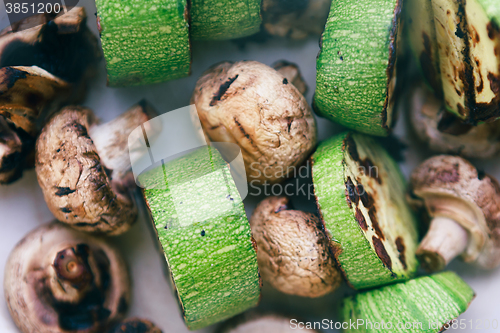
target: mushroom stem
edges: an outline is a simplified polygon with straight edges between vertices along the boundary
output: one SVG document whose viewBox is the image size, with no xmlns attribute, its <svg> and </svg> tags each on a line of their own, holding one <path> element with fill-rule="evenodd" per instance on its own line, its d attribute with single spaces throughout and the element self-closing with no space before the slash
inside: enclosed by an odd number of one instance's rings
<svg viewBox="0 0 500 333">
<path fill-rule="evenodd" d="M 422 267 L 429 271 L 437 271 L 441 270 L 453 259 L 464 252 L 466 250 L 469 240 L 468 232 L 458 223 L 452 219 L 445 217 L 438 216 L 433 219 L 426 235 L 417 249 L 417 255 L 421 262 Z"/>
<path fill-rule="evenodd" d="M 131 167 L 131 156 L 129 156 L 128 144 L 129 136 L 133 130 L 149 120 L 156 114 L 154 110 L 147 102 L 143 100 L 118 117 L 107 123 L 91 126 L 89 130 L 89 135 L 93 141 L 102 162 L 106 168 L 112 171 L 111 179 L 122 179 Z"/>
<path fill-rule="evenodd" d="M 76 248 L 70 247 L 58 252 L 52 266 L 53 270 L 52 279 L 50 279 L 50 287 L 55 299 L 62 302 L 75 303 L 79 302 L 86 294 L 86 292 L 93 286 L 94 277 L 88 261 L 89 255 L 89 247 L 80 243 Z"/>
</svg>

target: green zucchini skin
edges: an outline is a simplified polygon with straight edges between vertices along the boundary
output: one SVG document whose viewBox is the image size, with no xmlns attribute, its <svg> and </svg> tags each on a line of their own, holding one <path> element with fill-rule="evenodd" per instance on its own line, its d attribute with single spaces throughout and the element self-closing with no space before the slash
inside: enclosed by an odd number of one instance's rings
<svg viewBox="0 0 500 333">
<path fill-rule="evenodd" d="M 99 30 L 106 63 L 108 79 L 108 85 L 114 87 L 133 86 L 157 83 L 190 75 L 191 55 L 187 14 L 187 0 L 96 0 Z"/>
<path fill-rule="evenodd" d="M 260 297 L 260 279 L 257 264 L 256 252 L 253 246 L 250 228 L 240 196 L 232 179 L 228 166 L 217 150 L 209 147 L 203 147 L 173 161 L 156 167 L 141 175 L 138 179 L 145 185 L 144 196 L 149 209 L 157 236 L 169 267 L 173 284 L 177 294 L 187 327 L 192 330 L 199 329 L 226 319 L 257 305 Z"/>
<path fill-rule="evenodd" d="M 260 12 L 261 4 L 261 0 L 191 0 L 190 17 L 191 15 L 191 37 L 195 40 L 223 40 L 243 37 L 251 35 L 259 31 L 262 20 Z"/>
<path fill-rule="evenodd" d="M 317 204 L 327 232 L 333 244 L 337 261 L 349 284 L 356 289 L 371 288 L 412 278 L 416 271 L 418 264 L 415 254 L 418 243 L 418 235 L 415 218 L 405 200 L 406 185 L 397 165 L 383 148 L 376 143 L 374 139 L 362 134 L 350 133 L 343 133 L 320 144 L 317 150 L 312 157 L 312 176 Z"/>
<path fill-rule="evenodd" d="M 343 332 L 370 333 L 386 332 L 417 333 L 432 333 L 441 332 L 441 329 L 452 327 L 450 321 L 458 317 L 461 313 L 465 312 L 475 295 L 473 290 L 458 276 L 452 272 L 443 272 L 432 276 L 422 277 L 402 283 L 392 285 L 377 289 L 364 292 L 344 300 L 342 311 L 343 322 L 363 320 L 364 322 L 392 324 L 392 329 L 363 325 L 354 329 L 347 329 Z M 398 323 L 410 325 L 398 328 Z"/>
<path fill-rule="evenodd" d="M 396 53 L 398 36 L 400 28 L 400 15 L 402 4 L 400 0 L 339 0 L 332 3 L 326 26 L 321 39 L 321 49 L 317 59 L 316 93 L 314 99 L 314 108 L 318 114 L 352 129 L 372 135 L 385 136 L 389 134 L 393 121 L 394 100 L 392 94 L 396 84 Z"/>
</svg>

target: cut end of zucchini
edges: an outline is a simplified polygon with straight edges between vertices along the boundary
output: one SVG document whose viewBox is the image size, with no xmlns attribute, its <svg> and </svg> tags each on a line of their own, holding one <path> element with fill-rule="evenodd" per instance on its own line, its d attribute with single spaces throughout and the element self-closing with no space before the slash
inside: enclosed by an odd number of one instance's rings
<svg viewBox="0 0 500 333">
<path fill-rule="evenodd" d="M 416 57 L 419 61 L 424 75 L 439 97 L 443 95 L 446 108 L 469 124 L 476 125 L 481 122 L 494 120 L 500 116 L 500 13 L 498 2 L 490 0 L 418 0 L 410 3 L 407 11 L 410 24 L 409 30 L 410 42 Z"/>
<path fill-rule="evenodd" d="M 260 297 L 260 279 L 257 264 L 257 259 L 248 222 L 243 205 L 227 164 L 216 149 L 209 147 L 203 147 L 173 161 L 154 167 L 139 177 L 140 182 L 145 186 L 144 196 L 151 215 L 155 231 L 169 267 L 173 284 L 179 300 L 186 324 L 189 329 L 200 329 L 233 316 L 257 305 Z"/>
<path fill-rule="evenodd" d="M 224 40 L 244 37 L 254 34 L 260 30 L 261 20 L 260 10 L 261 6 L 261 0 L 252 0 L 248 1 L 238 0 L 192 0 L 190 9 L 191 23 L 191 37 L 195 40 Z"/>
<path fill-rule="evenodd" d="M 133 86 L 157 83 L 190 75 L 191 56 L 187 15 L 187 0 L 147 0 L 139 2 L 118 0 L 96 0 L 98 28 L 105 57 L 108 77 L 108 85 L 114 87 Z"/>
<path fill-rule="evenodd" d="M 400 15 L 402 3 L 398 0 L 368 1 L 342 0 L 332 2 L 330 13 L 321 42 L 321 49 L 317 61 L 317 87 L 314 100 L 315 111 L 320 115 L 335 121 L 349 128 L 365 133 L 380 136 L 388 135 L 393 125 L 396 81 L 396 71 L 398 39 L 401 30 Z"/>
<path fill-rule="evenodd" d="M 405 201 L 405 183 L 396 164 L 384 149 L 368 136 L 351 133 L 344 133 L 321 144 L 313 157 L 312 173 L 318 207 L 330 237 L 337 242 L 341 249 L 337 254 L 337 260 L 348 281 L 353 288 L 360 289 L 374 287 L 398 281 L 403 281 L 412 278 L 418 266 L 416 257 L 417 239 L 416 221 Z"/>
<path fill-rule="evenodd" d="M 452 326 L 451 322 L 466 310 L 475 296 L 474 291 L 458 276 L 452 272 L 444 272 L 431 276 L 418 278 L 413 280 L 361 293 L 353 297 L 345 299 L 342 311 L 343 322 L 353 322 L 357 324 L 343 332 L 369 333 L 374 332 L 382 332 L 386 330 L 395 330 L 411 333 L 423 332 L 430 333 L 440 332 Z"/>
</svg>

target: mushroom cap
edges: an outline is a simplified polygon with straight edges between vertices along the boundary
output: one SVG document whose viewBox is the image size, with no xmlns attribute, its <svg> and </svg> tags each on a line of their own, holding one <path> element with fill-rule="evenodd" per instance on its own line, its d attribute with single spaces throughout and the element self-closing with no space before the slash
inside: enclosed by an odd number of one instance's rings
<svg viewBox="0 0 500 333">
<path fill-rule="evenodd" d="M 465 261 L 475 261 L 480 265 L 487 268 L 491 268 L 500 264 L 500 187 L 496 179 L 477 170 L 471 163 L 461 157 L 448 155 L 438 155 L 425 161 L 412 172 L 411 179 L 412 193 L 424 200 L 428 213 L 432 216 L 438 215 L 451 218 L 464 227 L 469 233 L 471 237 L 468 248 L 464 256 Z"/>
<path fill-rule="evenodd" d="M 296 88 L 282 75 L 272 68 L 255 61 L 242 61 L 238 62 L 222 62 L 208 69 L 198 81 L 191 99 L 197 110 L 204 132 L 210 141 L 236 143 L 241 147 L 248 181 L 276 183 L 284 179 L 291 168 L 300 165 L 315 148 L 317 136 L 316 123 L 310 107 L 305 99 Z"/>
<path fill-rule="evenodd" d="M 306 297 L 320 297 L 338 288 L 341 282 L 341 275 L 336 266 L 334 258 L 330 250 L 329 240 L 325 233 L 323 223 L 313 214 L 295 210 L 287 210 L 288 199 L 284 197 L 270 197 L 263 200 L 256 208 L 250 220 L 251 230 L 257 244 L 257 257 L 260 272 L 264 280 L 277 289 L 284 293 Z"/>
<path fill-rule="evenodd" d="M 49 208 L 58 220 L 69 224 L 78 230 L 106 233 L 112 235 L 120 234 L 129 229 L 137 216 L 137 208 L 123 179 L 110 179 L 111 172 L 102 161 L 94 143 L 88 133 L 91 126 L 96 122 L 91 110 L 81 107 L 71 106 L 63 109 L 52 117 L 42 131 L 37 141 L 36 148 L 36 159 L 35 163 L 38 180 Z"/>
<path fill-rule="evenodd" d="M 155 326 L 155 324 L 148 320 L 139 318 L 130 318 L 120 323 L 113 328 L 107 333 L 163 333 L 159 328 Z"/>
<path fill-rule="evenodd" d="M 240 321 L 240 323 L 236 323 L 236 325 L 228 325 L 221 330 L 220 333 L 257 333 L 292 333 L 297 331 L 297 329 L 291 329 L 291 318 L 281 316 L 272 314 L 262 315 L 257 315 L 252 313 L 252 314 L 243 316 Z M 318 332 L 315 330 L 305 328 L 299 330 L 300 332 L 313 333 Z"/>
<path fill-rule="evenodd" d="M 23 333 L 37 332 L 42 333 L 73 332 L 85 333 L 100 332 L 110 323 L 120 319 L 124 314 L 128 306 L 130 298 L 130 283 L 127 267 L 120 254 L 112 247 L 105 243 L 102 239 L 78 232 L 58 222 L 53 222 L 42 226 L 32 231 L 19 242 L 11 253 L 5 267 L 4 290 L 8 308 L 15 323 Z M 88 262 L 92 268 L 93 288 L 78 304 L 57 301 L 53 294 L 48 286 L 53 268 L 60 251 L 70 248 L 74 249 L 84 245 L 88 247 Z"/>
<path fill-rule="evenodd" d="M 441 153 L 457 154 L 469 158 L 489 158 L 495 156 L 500 150 L 500 121 L 483 123 L 476 126 L 468 125 L 464 123 L 457 117 L 447 111 L 444 107 L 442 101 L 436 98 L 433 93 L 422 84 L 418 84 L 413 87 L 411 96 L 408 107 L 410 111 L 410 121 L 413 128 L 419 139 L 427 144 L 431 150 Z"/>
</svg>

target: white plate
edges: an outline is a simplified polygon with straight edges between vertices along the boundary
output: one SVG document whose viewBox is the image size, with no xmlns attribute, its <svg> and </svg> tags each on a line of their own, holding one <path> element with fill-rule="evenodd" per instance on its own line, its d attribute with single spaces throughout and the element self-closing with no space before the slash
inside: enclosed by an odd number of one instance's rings
<svg viewBox="0 0 500 333">
<path fill-rule="evenodd" d="M 234 42 L 193 42 L 193 62 L 191 77 L 152 86 L 115 89 L 106 87 L 105 63 L 101 64 L 99 77 L 93 82 L 87 99 L 84 105 L 93 109 L 103 121 L 110 120 L 144 97 L 161 113 L 188 105 L 196 81 L 203 71 L 215 63 L 225 60 L 256 60 L 269 65 L 277 60 L 284 59 L 298 64 L 309 87 L 307 98 L 310 103 L 314 91 L 315 81 L 316 56 L 319 50 L 317 37 L 298 42 L 281 39 L 272 39 L 262 44 L 250 43 L 242 50 Z M 160 264 L 161 256 L 155 250 L 143 211 L 140 219 L 129 233 L 111 239 L 122 251 L 130 265 L 133 279 L 133 301 L 129 312 L 129 316 L 139 316 L 151 319 L 166 333 L 178 333 L 187 332 L 180 315 L 177 304 L 163 275 Z M 0 263 L 2 286 L 4 268 L 9 252 L 24 235 L 41 224 L 53 220 L 52 216 L 45 203 L 34 172 L 30 170 L 25 173 L 22 179 L 9 186 L 0 187 Z M 471 285 L 477 294 L 468 311 L 458 319 L 464 319 L 468 326 L 467 332 L 478 330 L 485 332 L 496 332 L 500 330 L 491 328 L 491 322 L 496 321 L 500 326 L 500 270 L 486 271 L 455 261 L 448 267 L 455 271 Z M 347 291 L 345 287 L 333 294 L 314 300 L 285 295 L 265 287 L 260 307 L 267 310 L 277 309 L 310 321 L 318 321 L 325 319 L 336 321 L 335 307 L 340 297 Z M 395 133 L 410 147 L 405 154 L 407 159 L 402 165 L 404 174 L 408 176 L 412 168 L 428 156 L 428 152 L 412 142 L 411 134 L 407 134 L 405 122 L 401 114 Z M 4 303 L 3 288 L 0 288 L 0 332 L 18 332 Z M 339 132 L 340 127 L 324 119 L 318 119 L 320 140 Z M 500 178 L 500 158 L 478 164 L 483 170 Z M 96 23 L 94 19 L 95 5 L 92 0 L 80 0 L 80 4 L 86 7 L 91 29 L 97 34 Z M 260 198 L 245 199 L 248 215 Z M 1 29 L 9 24 L 2 3 L 0 22 Z M 311 205 L 293 200 L 296 206 L 311 210 Z M 213 332 L 212 327 L 198 332 Z M 489 321 L 490 329 L 484 328 Z"/>
</svg>

